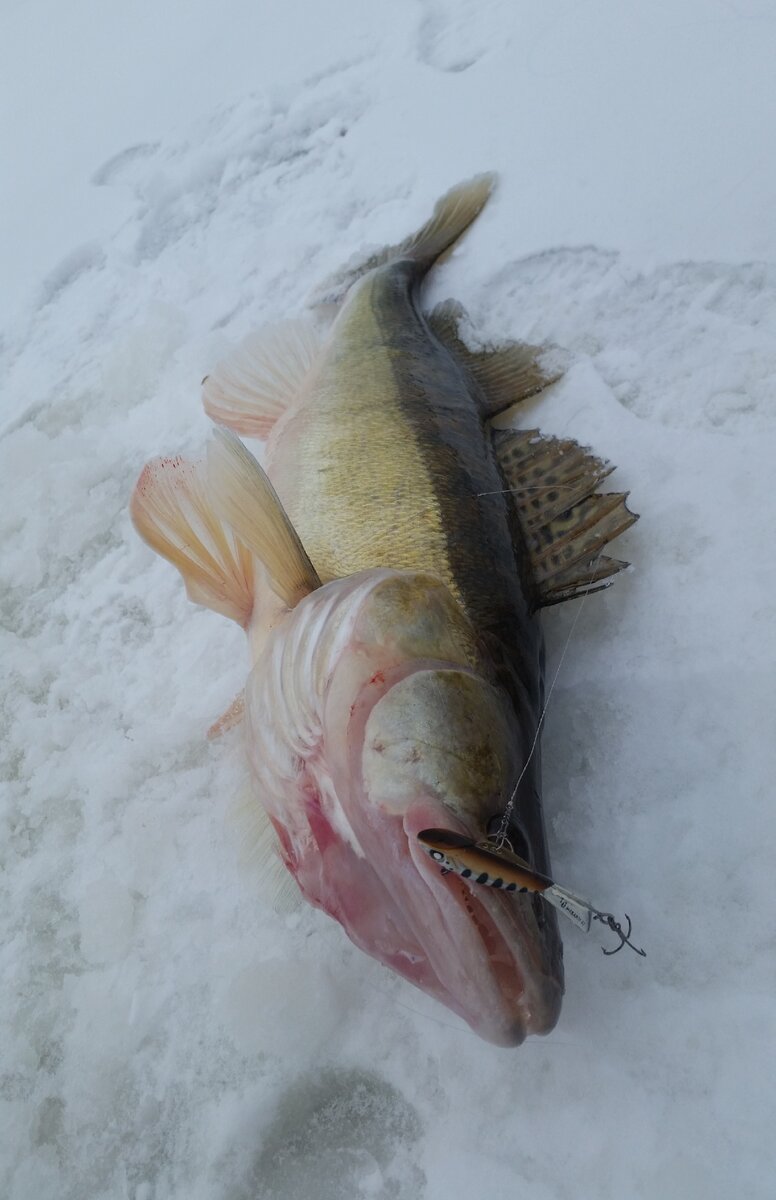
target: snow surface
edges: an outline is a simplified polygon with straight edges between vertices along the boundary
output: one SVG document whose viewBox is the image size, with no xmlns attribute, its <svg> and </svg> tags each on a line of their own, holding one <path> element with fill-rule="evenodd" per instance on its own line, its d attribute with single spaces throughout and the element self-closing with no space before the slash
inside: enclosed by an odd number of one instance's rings
<svg viewBox="0 0 776 1200">
<path fill-rule="evenodd" d="M 429 0 L 169 4 L 29 1 L 5 8 L 2 128 L 13 176 L 3 208 L 2 581 L 2 937 L 0 1025 L 0 1195 L 11 1200 L 294 1200 L 413 1200 L 530 1194 L 533 1200 L 774 1196 L 775 917 L 773 464 L 776 459 L 776 163 L 772 151 L 776 14 L 769 0 L 678 0 L 644 3 Z M 202 734 L 242 685 L 248 657 L 237 627 L 187 603 L 177 574 L 137 540 L 126 513 L 130 490 L 143 461 L 161 451 L 197 452 L 207 434 L 197 383 L 228 345 L 262 321 L 300 312 L 308 289 L 357 250 L 408 233 L 447 186 L 486 167 L 500 171 L 503 186 L 475 231 L 434 283 L 428 300 L 458 296 L 482 336 L 552 338 L 574 354 L 569 375 L 525 416 L 548 432 L 575 436 L 612 458 L 642 520 L 619 544 L 637 569 L 585 604 L 553 694 L 544 737 L 545 799 L 556 878 L 605 907 L 629 912 L 649 958 L 602 958 L 596 939 L 566 929 L 567 998 L 558 1030 L 513 1052 L 484 1045 L 453 1016 L 358 952 L 322 913 L 274 914 L 229 813 L 247 785 L 239 730 L 210 745 Z M 557 662 L 576 612 L 572 604 L 546 615 L 551 664 Z"/>
</svg>

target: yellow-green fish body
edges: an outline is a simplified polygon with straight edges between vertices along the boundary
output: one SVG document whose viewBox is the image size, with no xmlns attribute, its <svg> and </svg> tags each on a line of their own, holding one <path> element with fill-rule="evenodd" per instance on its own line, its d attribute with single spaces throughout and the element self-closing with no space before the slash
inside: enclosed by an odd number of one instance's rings
<svg viewBox="0 0 776 1200">
<path fill-rule="evenodd" d="M 550 873 L 541 805 L 538 741 L 544 684 L 539 608 L 597 587 L 624 564 L 602 557 L 602 547 L 633 520 L 620 497 L 594 494 L 610 468 L 571 443 L 541 437 L 533 430 L 494 432 L 488 418 L 549 384 L 558 374 L 536 348 L 514 344 L 499 350 L 470 351 L 459 336 L 457 309 L 448 303 L 425 315 L 418 304 L 423 277 L 480 213 L 493 185 L 487 176 L 452 190 L 417 234 L 340 277 L 329 296 L 340 308 L 325 338 L 307 321 L 286 322 L 247 339 L 206 378 L 203 402 L 212 419 L 238 433 L 267 440 L 266 474 L 233 434 L 220 431 L 211 442 L 206 467 L 166 458 L 147 465 L 136 487 L 131 513 L 142 536 L 181 570 L 191 597 L 238 621 L 248 632 L 254 663 L 245 691 L 245 730 L 256 789 L 255 807 L 271 821 L 282 860 L 307 899 L 336 917 L 356 944 L 457 1012 L 484 1038 L 505 1046 L 553 1028 L 563 992 L 562 952 L 554 915 L 535 895 L 505 895 L 497 889 L 473 889 L 462 875 L 441 876 L 418 836 L 433 828 L 476 842 L 507 812 L 509 842 L 536 878 Z"/>
</svg>

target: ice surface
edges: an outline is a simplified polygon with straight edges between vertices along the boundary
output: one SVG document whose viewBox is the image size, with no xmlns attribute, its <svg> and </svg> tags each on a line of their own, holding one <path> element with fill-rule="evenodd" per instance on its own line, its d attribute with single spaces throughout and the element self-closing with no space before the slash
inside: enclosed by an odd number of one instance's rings
<svg viewBox="0 0 776 1200">
<path fill-rule="evenodd" d="M 4 206 L 0 536 L 2 540 L 0 895 L 0 1195 L 11 1200 L 293 1200 L 415 1200 L 529 1194 L 536 1200 L 661 1200 L 774 1195 L 773 1087 L 776 1010 L 773 684 L 776 617 L 772 479 L 776 450 L 776 170 L 769 140 L 774 125 L 776 18 L 765 0 L 678 0 L 668 5 L 402 0 L 391 6 L 281 4 L 95 5 L 34 0 L 6 13 L 3 124 L 15 184 Z M 240 630 L 187 602 L 177 576 L 138 541 L 126 515 L 129 492 L 143 461 L 161 451 L 197 453 L 207 432 L 197 385 L 227 347 L 259 323 L 301 313 L 308 290 L 362 247 L 397 240 L 418 224 L 447 185 L 488 167 L 500 171 L 503 186 L 477 228 L 431 286 L 429 301 L 458 296 L 482 337 L 551 338 L 572 352 L 568 376 L 524 415 L 549 433 L 578 437 L 612 459 L 641 519 L 618 547 L 636 569 L 584 605 L 553 696 L 544 737 L 545 800 L 556 878 L 604 907 L 629 912 L 649 958 L 602 958 L 595 938 L 566 930 L 567 996 L 558 1030 L 511 1053 L 484 1045 L 451 1015 L 356 951 L 321 913 L 274 914 L 230 815 L 246 784 L 239 729 L 210 744 L 203 733 L 242 686 L 248 659 Z M 546 615 L 551 671 L 576 613 L 572 605 Z"/>
</svg>

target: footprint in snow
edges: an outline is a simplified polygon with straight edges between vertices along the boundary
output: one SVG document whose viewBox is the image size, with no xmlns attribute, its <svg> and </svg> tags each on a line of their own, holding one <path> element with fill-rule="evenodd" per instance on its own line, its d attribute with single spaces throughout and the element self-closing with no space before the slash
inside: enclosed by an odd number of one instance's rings
<svg viewBox="0 0 776 1200">
<path fill-rule="evenodd" d="M 450 12 L 447 8 L 428 5 L 418 27 L 417 36 L 417 56 L 422 63 L 444 73 L 462 73 L 474 66 L 486 53 L 486 46 L 479 43 L 477 18 L 475 13 L 464 9 L 462 21 L 451 20 Z M 461 55 L 461 46 L 467 46 L 467 52 Z"/>
<path fill-rule="evenodd" d="M 416 1110 L 396 1088 L 373 1072 L 355 1069 L 329 1069 L 312 1077 L 306 1076 L 292 1085 L 278 1101 L 275 1116 L 264 1137 L 244 1192 L 236 1192 L 233 1200 L 285 1200 L 289 1197 L 315 1196 L 317 1200 L 339 1200 L 346 1195 L 351 1200 L 421 1200 L 425 1182 L 423 1174 L 413 1161 L 414 1147 L 423 1129 Z"/>
<path fill-rule="evenodd" d="M 119 180 L 133 165 L 154 155 L 160 147 L 160 143 L 139 143 L 123 150 L 112 156 L 93 173 L 91 181 L 94 186 L 108 186 Z"/>
</svg>

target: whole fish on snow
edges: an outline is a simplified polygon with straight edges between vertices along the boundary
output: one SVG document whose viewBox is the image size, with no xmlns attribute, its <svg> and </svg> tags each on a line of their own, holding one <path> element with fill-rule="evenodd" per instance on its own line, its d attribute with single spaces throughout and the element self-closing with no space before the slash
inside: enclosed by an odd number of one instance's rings
<svg viewBox="0 0 776 1200">
<path fill-rule="evenodd" d="M 307 321 L 286 322 L 248 338 L 204 381 L 204 407 L 219 425 L 203 464 L 160 458 L 144 468 L 132 499 L 132 516 L 141 535 L 182 572 L 190 597 L 240 622 L 248 633 L 254 664 L 245 689 L 245 725 L 256 795 L 276 831 L 279 853 L 306 899 L 336 917 L 356 944 L 457 1012 L 486 1040 L 508 1046 L 555 1026 L 563 992 L 562 949 L 554 914 L 537 896 L 475 888 L 458 874 L 442 875 L 417 838 L 423 830 L 441 828 L 475 840 L 484 836 L 515 793 L 508 834 L 513 849 L 536 873 L 551 874 L 541 806 L 540 755 L 532 752 L 543 703 L 541 607 L 597 589 L 624 565 L 600 551 L 634 520 L 623 495 L 595 493 L 611 468 L 570 441 L 540 436 L 537 430 L 493 431 L 489 419 L 551 383 L 559 373 L 539 348 L 517 344 L 473 353 L 458 335 L 461 308 L 448 301 L 426 316 L 418 305 L 423 278 L 477 217 L 493 188 L 492 177 L 481 177 L 450 191 L 419 233 L 338 277 L 326 297 L 339 310 L 325 338 Z M 233 433 L 266 439 L 266 474 Z"/>
</svg>

